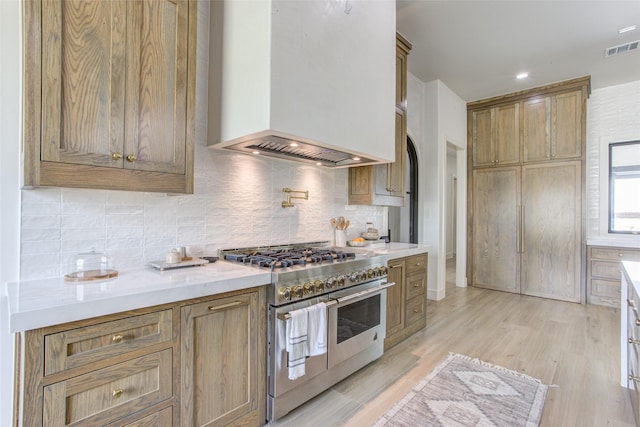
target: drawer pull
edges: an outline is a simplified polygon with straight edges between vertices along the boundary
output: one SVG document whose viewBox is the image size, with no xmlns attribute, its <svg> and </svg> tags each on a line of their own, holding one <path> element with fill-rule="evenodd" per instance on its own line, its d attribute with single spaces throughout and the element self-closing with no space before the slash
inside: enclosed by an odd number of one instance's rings
<svg viewBox="0 0 640 427">
<path fill-rule="evenodd" d="M 210 311 L 214 311 L 223 309 L 235 306 L 242 304 L 242 301 L 236 301 L 234 302 L 218 306 L 209 306 L 208 309 Z"/>
<path fill-rule="evenodd" d="M 422 286 L 419 284 L 414 284 L 414 288 L 419 288 Z"/>
<path fill-rule="evenodd" d="M 388 267 L 392 269 L 399 268 L 403 265 L 399 264 L 396 264 L 398 265 L 392 265 Z"/>
<path fill-rule="evenodd" d="M 113 398 L 115 398 L 117 399 L 121 397 L 123 393 L 123 390 L 121 389 L 115 389 L 117 390 L 113 390 L 112 393 Z"/>
<path fill-rule="evenodd" d="M 628 338 L 628 342 L 629 344 L 633 344 L 637 345 L 640 344 L 640 340 L 635 340 L 631 338 Z"/>
<path fill-rule="evenodd" d="M 416 309 L 415 309 L 414 308 L 413 313 L 417 313 L 415 314 L 420 313 L 420 310 Z"/>
<path fill-rule="evenodd" d="M 112 336 L 112 342 L 117 344 L 122 342 L 124 338 L 123 335 L 117 334 L 119 335 L 116 335 Z"/>
</svg>

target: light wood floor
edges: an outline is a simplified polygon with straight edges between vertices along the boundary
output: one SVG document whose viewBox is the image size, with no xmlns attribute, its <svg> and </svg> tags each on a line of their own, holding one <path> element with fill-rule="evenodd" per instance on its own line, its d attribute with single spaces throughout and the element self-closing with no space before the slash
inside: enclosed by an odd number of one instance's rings
<svg viewBox="0 0 640 427">
<path fill-rule="evenodd" d="M 447 283 L 446 298 L 437 302 L 429 300 L 427 312 L 427 327 L 388 351 L 379 359 L 272 424 L 276 426 L 369 426 L 445 358 L 451 352 L 463 354 L 528 374 L 551 386 L 545 404 L 541 426 L 549 427 L 564 426 L 634 426 L 632 410 L 623 388 L 619 386 L 619 310 L 610 308 L 561 302 L 475 288 L 456 288 L 453 283 Z"/>
</svg>

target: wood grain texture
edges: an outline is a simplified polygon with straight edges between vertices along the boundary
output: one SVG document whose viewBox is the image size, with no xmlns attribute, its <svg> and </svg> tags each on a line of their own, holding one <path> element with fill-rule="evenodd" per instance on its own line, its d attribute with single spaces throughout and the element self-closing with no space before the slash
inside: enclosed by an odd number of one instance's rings
<svg viewBox="0 0 640 427">
<path fill-rule="evenodd" d="M 100 1 L 74 0 L 29 1 L 25 2 L 25 132 L 25 186 L 53 186 L 178 193 L 193 193 L 193 156 L 195 132 L 195 80 L 197 17 L 195 0 Z"/>
<path fill-rule="evenodd" d="M 474 267 L 471 285 L 517 293 L 520 293 L 520 258 L 518 247 L 518 228 L 519 224 L 518 209 L 520 202 L 520 166 L 498 168 L 478 169 L 473 171 L 473 246 L 472 250 Z"/>
<path fill-rule="evenodd" d="M 575 426 L 607 426 L 630 427 L 635 425 L 631 406 L 624 390 L 619 384 L 619 310 L 606 307 L 575 304 L 471 287 L 458 289 L 453 281 L 447 283 L 445 299 L 427 302 L 429 321 L 427 326 L 385 353 L 379 360 L 367 366 L 273 424 L 278 427 L 310 425 L 357 427 L 370 426 L 440 363 L 451 352 L 467 355 L 539 378 L 543 383 L 558 386 L 549 388 L 540 427 Z"/>
<path fill-rule="evenodd" d="M 258 304 L 259 296 L 257 291 L 247 294 L 189 305 L 182 308 L 181 315 L 181 423 L 185 427 L 225 425 L 231 423 L 256 423 L 259 416 L 266 416 L 259 413 L 262 404 L 257 401 L 265 398 L 264 378 L 259 378 L 259 365 L 267 360 L 255 360 L 266 353 L 258 348 L 264 345 L 264 328 L 257 324 L 260 317 Z"/>
<path fill-rule="evenodd" d="M 171 341 L 173 336 L 172 323 L 172 310 L 164 310 L 164 311 L 131 317 L 123 320 L 102 323 L 45 336 L 45 376 L 64 370 L 95 362 L 99 360 L 121 355 L 128 352 L 154 344 Z"/>
<path fill-rule="evenodd" d="M 389 260 L 387 281 L 397 283 L 392 287 L 387 289 L 387 298 L 386 335 L 384 345 L 385 350 L 390 348 L 417 331 L 425 327 L 426 323 L 426 300 L 428 253 L 401 258 Z"/>
<path fill-rule="evenodd" d="M 551 155 L 551 103 L 550 97 L 528 100 L 523 102 L 523 158 L 524 162 L 534 161 L 549 160 Z"/>
<path fill-rule="evenodd" d="M 407 131 L 406 103 L 407 83 L 407 57 L 412 45 L 400 35 L 396 34 L 396 95 L 395 118 L 395 136 L 394 140 L 395 148 L 395 161 L 391 163 L 369 166 L 353 167 L 349 169 L 349 189 L 348 194 L 349 204 L 392 206 L 404 206 L 406 184 L 405 179 L 406 175 Z"/>
<path fill-rule="evenodd" d="M 524 294 L 577 302 L 581 302 L 581 272 L 582 260 L 581 256 L 582 236 L 582 177 L 580 160 L 571 162 L 558 162 L 524 166 L 522 182 L 523 230 L 521 290 Z"/>
<path fill-rule="evenodd" d="M 583 134 L 584 125 L 582 122 L 583 112 L 582 91 L 578 90 L 567 93 L 556 95 L 552 97 L 551 106 L 551 120 L 552 124 L 551 131 L 551 157 L 556 160 L 565 159 L 580 158 L 582 154 L 584 142 L 586 138 Z"/>
<path fill-rule="evenodd" d="M 44 388 L 44 424 L 50 426 L 74 425 L 76 423 L 86 423 L 103 424 L 137 411 L 172 396 L 172 353 L 169 348 L 161 352 L 154 353 L 134 359 L 48 386 Z"/>
<path fill-rule="evenodd" d="M 387 281 L 396 283 L 395 285 L 387 289 L 386 327 L 387 340 L 385 338 L 385 344 L 391 340 L 392 336 L 403 329 L 405 312 L 403 308 L 405 299 L 405 261 L 402 259 L 391 260 L 388 264 L 388 270 Z"/>
<path fill-rule="evenodd" d="M 632 248 L 602 247 L 593 246 L 587 246 L 587 261 L 586 281 L 587 285 L 586 296 L 587 303 L 603 305 L 614 307 L 620 307 L 621 292 L 621 267 L 620 262 L 624 260 L 636 261 L 640 261 L 640 250 Z"/>
</svg>

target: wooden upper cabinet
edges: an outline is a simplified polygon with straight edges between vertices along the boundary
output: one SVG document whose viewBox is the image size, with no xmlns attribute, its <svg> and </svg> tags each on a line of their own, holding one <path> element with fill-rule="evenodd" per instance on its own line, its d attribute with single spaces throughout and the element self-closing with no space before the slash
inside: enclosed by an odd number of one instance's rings
<svg viewBox="0 0 640 427">
<path fill-rule="evenodd" d="M 474 166 L 483 166 L 516 164 L 520 162 L 520 149 L 519 126 L 520 119 L 519 108 L 519 103 L 512 104 L 472 112 L 473 142 L 473 156 Z"/>
<path fill-rule="evenodd" d="M 396 95 L 395 118 L 395 162 L 371 166 L 351 167 L 349 173 L 349 190 L 348 195 L 350 204 L 394 206 L 403 206 L 405 193 L 406 155 L 407 124 L 406 120 L 407 96 L 407 57 L 412 45 L 398 33 L 396 39 Z"/>
<path fill-rule="evenodd" d="M 44 1 L 30 0 L 25 2 L 25 182 L 27 186 L 49 185 L 56 186 L 189 193 L 193 192 L 193 154 L 195 127 L 195 73 L 196 1 L 186 0 L 100 1 Z"/>
<path fill-rule="evenodd" d="M 523 140 L 524 162 L 581 158 L 583 137 L 582 132 L 583 126 L 581 118 L 583 113 L 582 91 L 578 90 L 552 96 L 534 99 L 524 102 L 523 109 Z"/>
</svg>

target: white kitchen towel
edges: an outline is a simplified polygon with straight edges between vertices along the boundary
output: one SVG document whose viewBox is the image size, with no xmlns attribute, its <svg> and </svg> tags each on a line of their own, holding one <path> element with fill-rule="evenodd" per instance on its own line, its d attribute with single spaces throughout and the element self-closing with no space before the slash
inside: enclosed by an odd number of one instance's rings
<svg viewBox="0 0 640 427">
<path fill-rule="evenodd" d="M 320 355 L 326 353 L 327 349 L 327 308 L 325 302 L 321 302 L 307 308 L 308 314 L 308 323 L 307 356 L 313 356 Z"/>
<path fill-rule="evenodd" d="M 289 312 L 290 317 L 286 321 L 286 348 L 288 355 L 288 379 L 293 380 L 305 375 L 305 360 L 307 351 L 308 329 L 308 313 L 306 309 L 293 310 Z"/>
</svg>

